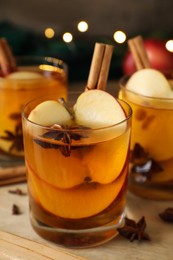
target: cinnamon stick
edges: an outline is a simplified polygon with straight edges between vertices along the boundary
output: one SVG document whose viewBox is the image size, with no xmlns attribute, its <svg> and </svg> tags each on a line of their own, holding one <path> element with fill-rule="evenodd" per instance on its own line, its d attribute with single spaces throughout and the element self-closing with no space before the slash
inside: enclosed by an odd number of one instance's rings
<svg viewBox="0 0 173 260">
<path fill-rule="evenodd" d="M 0 168 L 0 186 L 16 183 L 22 182 L 26 181 L 26 167 L 22 165 L 22 166 L 9 167 L 5 168 Z"/>
<path fill-rule="evenodd" d="M 103 58 L 100 72 L 97 86 L 97 89 L 105 90 L 106 88 L 107 82 L 109 71 L 111 59 L 114 47 L 110 45 L 106 45 L 105 47 L 104 56 Z"/>
<path fill-rule="evenodd" d="M 95 46 L 92 60 L 89 74 L 88 79 L 87 85 L 85 89 L 86 90 L 97 89 L 95 88 L 105 90 L 107 82 L 108 74 L 109 73 L 110 63 L 113 51 L 113 46 L 104 44 L 102 43 L 96 43 Z"/>
<path fill-rule="evenodd" d="M 1 180 L 0 181 L 0 187 L 3 186 L 15 184 L 23 182 L 26 182 L 26 176 L 21 176 L 17 177 L 7 179 Z"/>
<path fill-rule="evenodd" d="M 137 71 L 138 70 L 146 68 L 150 68 L 151 67 L 149 59 L 146 51 L 144 46 L 143 39 L 141 36 L 138 36 L 133 38 L 129 40 L 128 41 L 128 45 L 132 54 L 136 67 Z"/>
<path fill-rule="evenodd" d="M 93 55 L 91 65 L 89 74 L 88 79 L 87 86 L 87 90 L 94 89 L 96 88 L 97 84 L 97 83 L 99 76 L 100 71 L 103 58 L 105 47 L 105 45 L 101 43 L 96 43 L 95 46 Z"/>
<path fill-rule="evenodd" d="M 11 72 L 16 71 L 17 66 L 16 65 L 15 59 L 12 53 L 10 46 L 8 44 L 7 40 L 5 38 L 1 38 L 0 41 L 0 62 L 1 72 L 2 76 L 6 76 L 11 73 Z"/>
</svg>

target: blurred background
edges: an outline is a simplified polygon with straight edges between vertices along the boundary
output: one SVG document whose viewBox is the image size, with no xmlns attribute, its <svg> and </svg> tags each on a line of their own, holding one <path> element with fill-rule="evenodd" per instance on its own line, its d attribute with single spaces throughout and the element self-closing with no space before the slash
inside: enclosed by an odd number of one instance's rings
<svg viewBox="0 0 173 260">
<path fill-rule="evenodd" d="M 129 57 L 127 42 L 128 39 L 137 35 L 141 34 L 146 42 L 146 47 L 153 66 L 159 69 L 173 69 L 173 23 L 172 18 L 173 4 L 173 0 L 140 0 L 109 0 L 105 1 L 101 0 L 84 1 L 80 0 L 40 0 L 32 0 L 28 1 L 18 0 L 0 0 L 0 37 L 6 37 L 15 55 L 42 55 L 58 57 L 66 61 L 69 66 L 69 76 L 71 81 L 76 80 L 83 80 L 87 79 L 95 41 L 113 44 L 115 46 L 110 71 L 110 78 L 118 79 L 124 73 L 131 73 L 134 69 L 133 60 Z M 79 23 L 82 21 L 86 23 Z"/>
</svg>

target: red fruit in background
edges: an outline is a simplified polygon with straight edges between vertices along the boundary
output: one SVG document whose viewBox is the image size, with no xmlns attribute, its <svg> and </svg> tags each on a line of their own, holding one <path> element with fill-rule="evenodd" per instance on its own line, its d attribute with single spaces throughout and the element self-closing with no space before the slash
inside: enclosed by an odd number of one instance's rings
<svg viewBox="0 0 173 260">
<path fill-rule="evenodd" d="M 158 70 L 167 71 L 173 70 L 173 53 L 168 51 L 165 46 L 166 42 L 165 41 L 150 39 L 146 39 L 148 40 L 144 40 L 144 45 L 146 49 L 151 65 L 151 67 Z M 130 74 L 136 71 L 136 69 L 131 52 L 128 50 L 123 60 L 122 66 L 124 74 Z"/>
</svg>

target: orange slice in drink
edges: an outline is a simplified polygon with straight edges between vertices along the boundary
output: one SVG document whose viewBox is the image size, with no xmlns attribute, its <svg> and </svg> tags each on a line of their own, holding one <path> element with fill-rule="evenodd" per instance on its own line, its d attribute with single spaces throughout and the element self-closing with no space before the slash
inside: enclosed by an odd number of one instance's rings
<svg viewBox="0 0 173 260">
<path fill-rule="evenodd" d="M 160 161 L 167 160 L 171 158 L 173 154 L 173 142 L 172 138 L 173 128 L 173 124 L 169 123 L 173 121 L 173 115 L 172 111 L 162 110 L 157 109 L 153 110 L 146 110 L 146 116 L 144 120 L 139 121 L 135 121 L 135 108 L 134 111 L 134 118 L 132 130 L 132 138 L 131 140 L 132 148 L 136 142 L 140 143 L 142 147 L 146 149 L 149 153 L 151 157 L 155 159 L 156 161 Z"/>
<path fill-rule="evenodd" d="M 99 213 L 105 209 L 115 200 L 122 188 L 126 178 L 127 166 L 126 168 L 120 177 L 112 183 L 104 185 L 93 183 L 86 184 L 80 185 L 70 189 L 60 189 L 47 183 L 39 178 L 32 170 L 28 168 L 28 183 L 29 189 L 32 195 L 41 206 L 47 211 L 51 213 L 60 217 L 73 219 L 77 219 L 89 217 Z"/>
<path fill-rule="evenodd" d="M 36 144 L 33 144 L 34 146 L 33 150 L 27 151 L 26 157 L 27 163 L 32 170 L 38 174 L 39 178 L 50 184 L 62 189 L 70 188 L 80 184 L 84 182 L 85 178 L 87 175 L 87 170 L 81 162 L 80 153 L 76 150 L 71 153 L 70 157 L 65 157 L 59 149 L 46 149 L 42 148 Z M 33 152 L 30 151 L 35 151 Z M 31 166 L 32 163 L 32 168 Z"/>
<path fill-rule="evenodd" d="M 120 136 L 115 138 L 115 139 L 105 142 L 99 144 L 95 146 L 93 146 L 93 148 L 84 158 L 84 164 L 87 165 L 92 181 L 97 182 L 103 184 L 107 184 L 112 182 L 118 177 L 122 170 L 126 161 L 128 153 L 129 145 L 129 139 L 130 131 L 128 130 L 127 132 Z"/>
</svg>

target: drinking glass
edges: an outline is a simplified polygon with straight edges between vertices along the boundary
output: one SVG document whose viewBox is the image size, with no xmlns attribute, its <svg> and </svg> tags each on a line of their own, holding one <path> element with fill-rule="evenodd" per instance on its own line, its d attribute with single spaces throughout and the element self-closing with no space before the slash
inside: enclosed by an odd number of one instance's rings
<svg viewBox="0 0 173 260">
<path fill-rule="evenodd" d="M 33 109 L 40 103 L 46 100 L 57 100 L 59 96 L 50 96 L 31 101 L 25 107 L 23 113 L 23 126 L 25 155 L 25 159 L 27 170 L 27 179 L 29 195 L 30 213 L 31 224 L 36 232 L 45 239 L 53 241 L 64 246 L 75 248 L 83 248 L 98 245 L 110 240 L 117 235 L 117 228 L 121 226 L 125 215 L 129 152 L 129 145 L 131 125 L 131 108 L 125 101 L 119 101 L 126 114 L 127 118 L 123 121 L 111 126 L 97 129 L 90 129 L 83 127 L 60 128 L 54 129 L 50 127 L 44 127 L 28 120 L 28 116 Z M 69 93 L 68 97 L 66 101 L 69 107 L 72 107 L 77 97 L 78 93 Z"/>
<path fill-rule="evenodd" d="M 22 78 L 18 79 L 11 77 L 1 77 L 0 80 L 0 147 L 0 153 L 1 157 L 10 158 L 14 157 L 17 158 L 23 157 L 23 139 L 21 117 L 21 112 L 24 105 L 30 100 L 37 97 L 48 94 L 56 93 L 60 96 L 66 97 L 67 91 L 67 65 L 61 60 L 54 58 L 48 57 L 44 57 L 24 56 L 16 58 L 16 60 L 18 71 L 31 72 L 36 72 L 44 77 L 37 78 Z"/>
<path fill-rule="evenodd" d="M 173 98 L 156 98 L 140 95 L 128 90 L 125 86 L 128 79 L 129 78 L 125 77 L 120 81 L 120 88 L 119 97 L 129 103 L 133 111 L 132 127 L 131 146 L 131 163 L 129 181 L 129 190 L 137 195 L 148 199 L 167 200 L 173 200 L 173 125 Z M 140 88 L 140 86 L 136 86 L 136 88 Z"/>
</svg>

